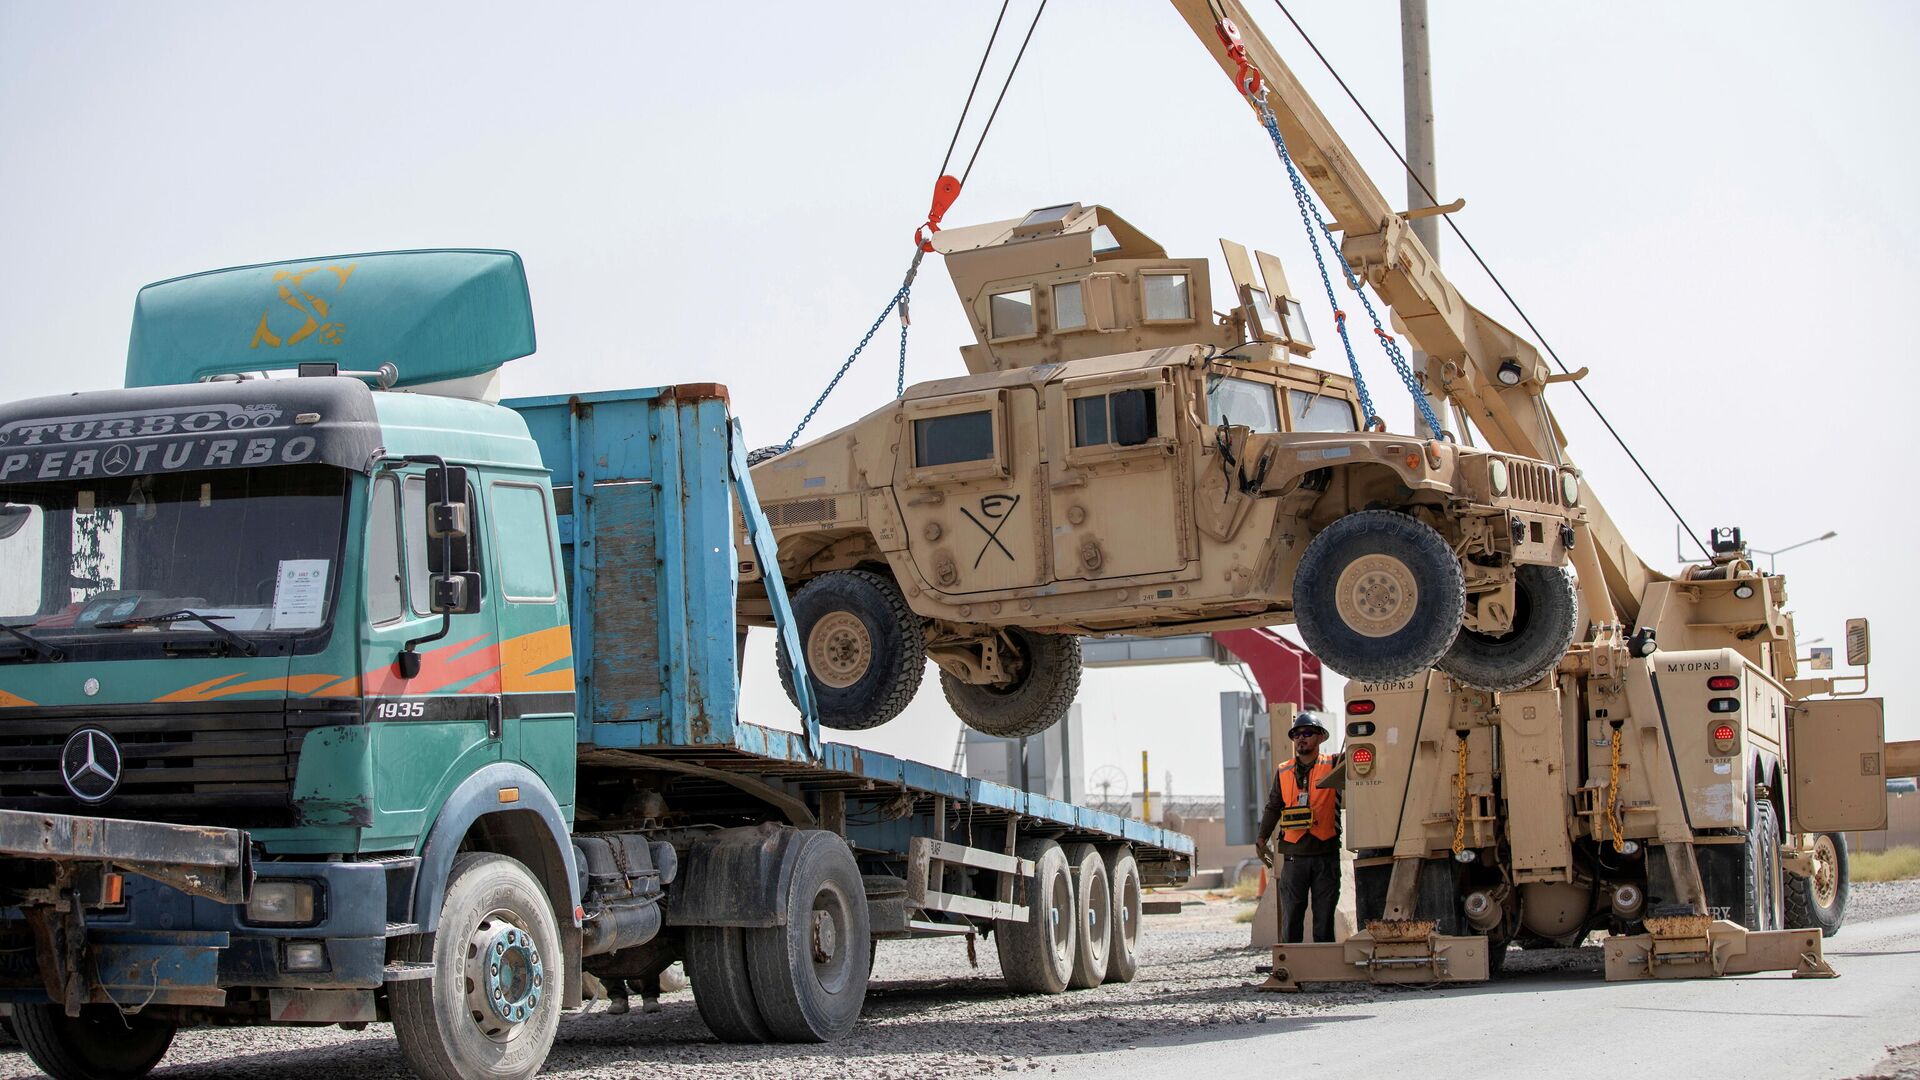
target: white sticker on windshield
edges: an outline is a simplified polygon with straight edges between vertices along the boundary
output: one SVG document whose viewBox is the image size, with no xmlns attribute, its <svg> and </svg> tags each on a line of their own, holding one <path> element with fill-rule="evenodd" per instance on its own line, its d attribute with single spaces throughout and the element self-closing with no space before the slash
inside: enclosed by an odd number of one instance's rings
<svg viewBox="0 0 1920 1080">
<path fill-rule="evenodd" d="M 317 628 L 323 624 L 325 611 L 328 559 L 296 559 L 279 561 L 272 624 L 274 630 L 293 630 Z"/>
</svg>

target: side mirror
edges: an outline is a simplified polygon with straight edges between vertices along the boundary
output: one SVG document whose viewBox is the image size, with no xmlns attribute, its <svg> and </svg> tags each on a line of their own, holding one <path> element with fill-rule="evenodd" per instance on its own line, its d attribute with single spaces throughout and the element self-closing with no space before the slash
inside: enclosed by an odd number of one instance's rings
<svg viewBox="0 0 1920 1080">
<path fill-rule="evenodd" d="M 1144 444 L 1157 435 L 1157 425 L 1153 410 L 1153 391 L 1143 388 L 1115 392 L 1110 398 L 1115 445 L 1135 446 Z"/>
<path fill-rule="evenodd" d="M 1869 621 L 1864 618 L 1848 619 L 1845 625 L 1845 634 L 1848 665 L 1865 668 L 1870 662 L 1870 640 Z"/>
<path fill-rule="evenodd" d="M 452 615 L 477 613 L 480 609 L 483 589 L 482 578 L 474 564 L 470 486 L 466 467 L 434 464 L 425 473 L 427 556 L 429 576 L 428 609 L 442 617 L 438 632 L 405 642 L 395 662 L 400 677 L 410 679 L 418 675 L 423 665 L 417 646 L 442 639 L 450 632 Z"/>
<path fill-rule="evenodd" d="M 0 504 L 0 540 L 8 539 L 20 531 L 28 521 L 34 508 L 28 505 L 16 504 Z"/>
</svg>

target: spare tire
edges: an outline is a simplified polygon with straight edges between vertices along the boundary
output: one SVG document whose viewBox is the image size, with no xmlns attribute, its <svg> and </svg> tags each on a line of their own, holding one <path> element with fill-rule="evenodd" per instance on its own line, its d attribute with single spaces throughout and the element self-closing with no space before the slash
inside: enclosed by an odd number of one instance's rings
<svg viewBox="0 0 1920 1080">
<path fill-rule="evenodd" d="M 806 583 L 794 594 L 792 604 L 796 626 L 823 726 L 844 730 L 860 730 L 879 726 L 899 714 L 918 692 L 927 660 L 923 620 L 911 610 L 895 582 L 885 575 L 863 570 L 843 570 L 826 573 Z M 792 665 L 783 636 L 777 635 L 777 662 L 783 687 L 798 708 Z"/>
<path fill-rule="evenodd" d="M 1004 738 L 1019 738 L 1040 734 L 1064 717 L 1077 695 L 1082 674 L 1081 644 L 1077 636 L 1033 632 L 1019 628 L 1006 628 L 1004 632 L 1012 645 L 1006 666 L 1013 672 L 1013 680 L 1004 685 L 974 684 L 962 681 L 943 669 L 941 673 L 942 690 L 955 713 L 969 726 L 988 735 Z"/>
<path fill-rule="evenodd" d="M 1392 510 L 1367 510 L 1342 517 L 1313 537 L 1296 571 L 1293 588 L 1295 622 L 1306 645 L 1326 666 L 1349 678 L 1364 681 L 1403 679 L 1435 665 L 1458 636 L 1466 598 L 1461 570 L 1449 545 L 1437 531 L 1407 514 Z"/>
<path fill-rule="evenodd" d="M 1578 629 L 1578 606 L 1574 584 L 1568 575 L 1556 567 L 1527 565 L 1516 568 L 1514 620 L 1508 634 L 1494 636 L 1463 628 L 1437 666 L 1460 683 L 1470 688 L 1492 692 L 1514 690 L 1532 684 L 1553 671 L 1570 646 Z"/>
</svg>

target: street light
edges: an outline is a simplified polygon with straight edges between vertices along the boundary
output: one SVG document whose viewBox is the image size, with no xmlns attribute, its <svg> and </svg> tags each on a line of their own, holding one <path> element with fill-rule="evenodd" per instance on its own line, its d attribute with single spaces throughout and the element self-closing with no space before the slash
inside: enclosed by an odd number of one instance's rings
<svg viewBox="0 0 1920 1080">
<path fill-rule="evenodd" d="M 1780 549 L 1773 550 L 1761 549 L 1749 545 L 1749 550 L 1761 554 L 1767 554 L 1769 558 L 1769 574 L 1773 573 L 1775 569 L 1775 558 L 1780 554 L 1815 543 L 1836 538 L 1837 531 L 1830 530 L 1823 535 L 1789 545 Z"/>
</svg>

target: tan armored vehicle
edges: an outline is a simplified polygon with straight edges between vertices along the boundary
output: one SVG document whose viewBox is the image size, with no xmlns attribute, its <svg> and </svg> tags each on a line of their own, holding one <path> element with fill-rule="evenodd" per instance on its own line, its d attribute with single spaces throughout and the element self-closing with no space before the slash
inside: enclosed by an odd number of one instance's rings
<svg viewBox="0 0 1920 1080">
<path fill-rule="evenodd" d="M 1564 572 L 1581 493 L 1577 475 L 1540 461 L 1381 431 L 1365 431 L 1353 380 L 1303 363 L 1314 347 L 1278 261 L 1223 241 L 1237 305 L 1216 318 L 1207 260 L 1175 258 L 1107 208 L 1070 204 L 1039 209 L 1018 219 L 940 232 L 937 242 L 978 338 L 962 351 L 969 375 L 921 384 L 854 424 L 756 464 L 753 476 L 776 534 L 824 724 L 868 728 L 894 717 L 913 696 L 930 655 L 954 710 L 973 728 L 1007 737 L 1039 732 L 1065 712 L 1080 681 L 1078 635 L 1177 633 L 1296 622 L 1307 645 L 1337 672 L 1367 680 L 1403 678 L 1436 664 L 1468 685 L 1500 690 L 1531 683 L 1553 669 L 1574 635 L 1574 591 Z M 749 601 L 760 571 L 743 545 Z"/>
</svg>

